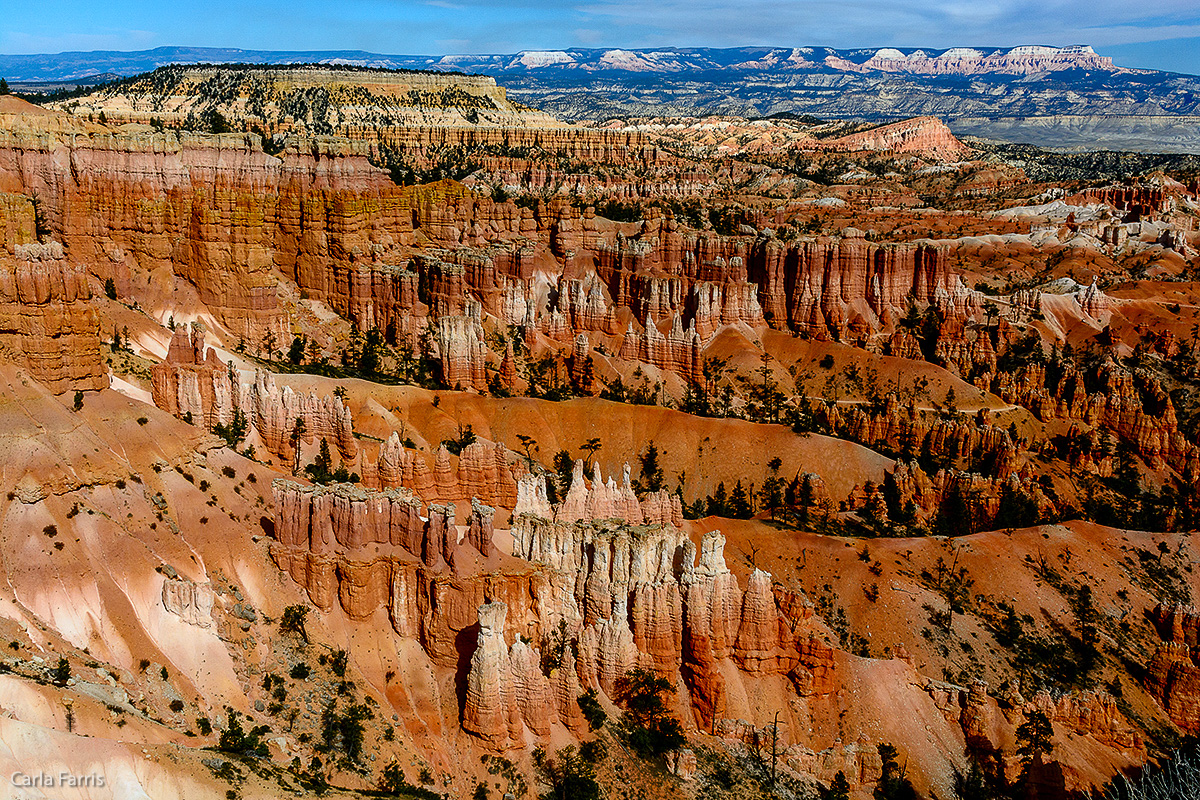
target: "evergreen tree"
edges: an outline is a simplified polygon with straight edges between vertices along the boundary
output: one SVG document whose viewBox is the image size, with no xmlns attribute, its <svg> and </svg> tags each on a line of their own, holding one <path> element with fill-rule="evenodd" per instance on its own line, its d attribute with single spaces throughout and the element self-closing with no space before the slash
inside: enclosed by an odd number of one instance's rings
<svg viewBox="0 0 1200 800">
<path fill-rule="evenodd" d="M 307 343 L 304 337 L 296 336 L 293 340 L 289 348 L 287 359 L 294 365 L 299 365 L 303 359 L 304 351 Z"/>
<path fill-rule="evenodd" d="M 1122 440 L 1116 449 L 1116 464 L 1114 470 L 1114 488 L 1129 498 L 1139 494 L 1141 481 L 1141 474 L 1137 464 L 1135 452 L 1131 444 L 1126 441 Z"/>
<path fill-rule="evenodd" d="M 557 484 L 560 495 L 564 496 L 570 487 L 573 475 L 574 462 L 568 450 L 560 450 L 555 454 L 553 462 L 557 478 Z"/>
<path fill-rule="evenodd" d="M 730 515 L 737 519 L 747 519 L 752 518 L 753 514 L 746 491 L 740 480 L 736 484 L 730 497 L 729 506 Z"/>
<path fill-rule="evenodd" d="M 280 631 L 285 633 L 289 632 L 299 634 L 307 644 L 308 638 L 305 626 L 305 621 L 310 608 L 302 605 L 292 605 L 286 607 L 280 621 Z"/>
<path fill-rule="evenodd" d="M 974 532 L 974 522 L 972 505 L 960 486 L 955 486 L 947 495 L 939 509 L 935 524 L 936 534 L 950 537 L 968 535 Z"/>
<path fill-rule="evenodd" d="M 977 760 L 972 758 L 970 768 L 966 774 L 956 772 L 954 791 L 959 800 L 994 800 L 997 796 L 988 778 Z"/>
<path fill-rule="evenodd" d="M 313 463 L 307 466 L 305 470 L 311 480 L 315 483 L 328 483 L 332 474 L 332 461 L 330 449 L 326 439 L 322 438 L 319 449 L 319 453 Z"/>
<path fill-rule="evenodd" d="M 1036 501 L 1024 492 L 1014 489 L 1007 483 L 1002 486 L 999 505 L 993 525 L 996 529 L 1007 528 L 1029 527 L 1038 523 L 1040 516 Z"/>
<path fill-rule="evenodd" d="M 843 771 L 839 770 L 830 784 L 829 788 L 821 791 L 821 800 L 850 800 L 850 786 Z"/>
<path fill-rule="evenodd" d="M 759 494 L 761 506 L 766 508 L 770 513 L 772 519 L 775 519 L 776 513 L 783 503 L 782 492 L 782 481 L 778 478 L 773 476 L 765 480 Z"/>
<path fill-rule="evenodd" d="M 664 473 L 658 462 L 659 452 L 653 440 L 648 443 L 646 451 L 638 456 L 641 468 L 640 476 L 636 487 L 639 491 L 652 493 L 660 491 L 663 487 L 664 479 Z"/>
<path fill-rule="evenodd" d="M 675 691 L 674 685 L 669 681 L 648 670 L 636 668 L 623 674 L 616 682 L 614 699 L 626 709 L 622 719 L 625 725 L 631 747 L 643 755 L 661 755 L 680 746 L 686 741 L 679 721 L 670 715 L 666 698 Z"/>
<path fill-rule="evenodd" d="M 918 796 L 911 782 L 906 776 L 906 770 L 897 762 L 898 752 L 894 746 L 888 743 L 882 743 L 876 746 L 882 762 L 882 773 L 874 792 L 874 800 L 917 800 Z"/>
<path fill-rule="evenodd" d="M 10 89 L 5 79 L 0 78 L 0 95 L 6 95 L 10 94 Z"/>
<path fill-rule="evenodd" d="M 718 486 L 714 495 L 710 495 L 707 500 L 707 514 L 710 516 L 721 516 L 723 517 L 728 515 L 728 502 L 727 493 L 723 482 L 719 482 Z"/>
<path fill-rule="evenodd" d="M 1030 763 L 1053 751 L 1053 728 L 1050 720 L 1042 711 L 1032 711 L 1027 716 L 1025 720 L 1017 729 L 1016 734 L 1018 746 L 1017 752 L 1024 767 L 1028 767 Z"/>
<path fill-rule="evenodd" d="M 233 417 L 229 425 L 218 423 L 212 428 L 214 433 L 225 440 L 228 446 L 232 448 L 237 446 L 246 435 L 248 427 L 247 419 L 242 410 L 238 409 L 234 411 Z"/>
</svg>

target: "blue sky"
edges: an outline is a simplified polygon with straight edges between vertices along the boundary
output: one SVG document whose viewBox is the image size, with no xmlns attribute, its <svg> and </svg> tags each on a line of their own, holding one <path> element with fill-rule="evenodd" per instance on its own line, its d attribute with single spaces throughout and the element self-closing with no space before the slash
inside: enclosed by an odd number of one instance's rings
<svg viewBox="0 0 1200 800">
<path fill-rule="evenodd" d="M 1200 4 L 1195 0 L 1155 0 L 1151 3 L 1130 3 L 1126 0 L 507 0 L 134 0 L 0 0 L 5 25 L 0 32 L 0 52 L 11 54 L 103 49 L 134 50 L 173 45 L 285 50 L 352 49 L 405 54 L 482 53 L 572 47 L 738 46 L 747 45 L 860 47 L 1049 44 L 1090 44 L 1126 65 L 1200 73 Z"/>
</svg>

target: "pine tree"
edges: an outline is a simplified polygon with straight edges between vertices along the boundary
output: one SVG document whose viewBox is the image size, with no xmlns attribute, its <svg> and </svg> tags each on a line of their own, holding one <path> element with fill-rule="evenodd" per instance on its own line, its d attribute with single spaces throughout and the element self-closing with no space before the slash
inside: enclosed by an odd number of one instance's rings
<svg viewBox="0 0 1200 800">
<path fill-rule="evenodd" d="M 898 750 L 889 743 L 882 743 L 876 746 L 881 759 L 882 769 L 881 776 L 874 791 L 874 800 L 917 800 L 918 796 L 912 784 L 906 776 L 906 769 L 898 764 Z"/>
<path fill-rule="evenodd" d="M 300 415 L 297 419 L 290 438 L 293 449 L 293 475 L 298 474 L 300 465 L 300 450 L 304 435 L 306 431 L 306 425 L 304 417 Z"/>
<path fill-rule="evenodd" d="M 1129 497 L 1135 496 L 1140 492 L 1141 474 L 1137 464 L 1135 452 L 1132 445 L 1126 441 L 1122 440 L 1116 449 L 1116 465 L 1114 469 L 1114 484 L 1118 491 Z"/>
<path fill-rule="evenodd" d="M 1053 728 L 1050 720 L 1042 711 L 1032 711 L 1027 716 L 1025 720 L 1017 729 L 1016 734 L 1018 746 L 1017 751 L 1023 765 L 1027 767 L 1031 762 L 1053 751 Z"/>
<path fill-rule="evenodd" d="M 637 487 L 640 491 L 652 493 L 660 491 L 663 487 L 664 473 L 658 462 L 659 452 L 653 440 L 648 443 L 646 451 L 638 456 L 641 468 L 640 476 Z"/>
<path fill-rule="evenodd" d="M 738 519 L 749 519 L 753 514 L 750 505 L 747 493 L 740 480 L 736 484 L 730 496 L 729 508 L 731 516 Z"/>
<path fill-rule="evenodd" d="M 773 476 L 765 480 L 759 494 L 761 506 L 766 508 L 770 513 L 772 519 L 775 519 L 776 512 L 783 503 L 782 493 L 783 483 L 779 478 Z"/>
<path fill-rule="evenodd" d="M 332 473 L 332 461 L 330 449 L 326 439 L 322 438 L 319 449 L 319 453 L 313 463 L 308 466 L 305 471 L 315 483 L 327 483 Z"/>
<path fill-rule="evenodd" d="M 843 771 L 838 771 L 831 783 L 829 788 L 821 792 L 822 800 L 850 800 L 850 786 Z"/>
<path fill-rule="evenodd" d="M 574 463 L 568 450 L 560 450 L 555 454 L 553 462 L 557 477 L 557 486 L 561 495 L 564 496 L 570 487 L 573 476 L 573 471 Z"/>
<path fill-rule="evenodd" d="M 6 95 L 10 94 L 10 89 L 6 79 L 0 78 L 0 95 Z"/>
<path fill-rule="evenodd" d="M 297 335 L 293 340 L 289 348 L 288 355 L 288 359 L 292 364 L 297 365 L 301 363 L 307 343 L 306 338 Z"/>
<path fill-rule="evenodd" d="M 709 496 L 707 502 L 707 512 L 709 516 L 727 516 L 728 510 L 728 502 L 727 493 L 723 482 L 719 482 L 718 486 L 714 495 Z"/>
</svg>

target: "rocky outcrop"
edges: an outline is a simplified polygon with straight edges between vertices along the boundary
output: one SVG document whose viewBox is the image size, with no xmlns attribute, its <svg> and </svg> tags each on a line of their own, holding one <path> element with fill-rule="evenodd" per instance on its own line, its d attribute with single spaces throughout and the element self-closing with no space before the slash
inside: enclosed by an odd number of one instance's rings
<svg viewBox="0 0 1200 800">
<path fill-rule="evenodd" d="M 995 391 L 1007 401 L 1026 406 L 1042 420 L 1062 419 L 1077 420 L 1087 425 L 1105 429 L 1130 443 L 1153 469 L 1169 467 L 1191 479 L 1200 476 L 1200 449 L 1182 434 L 1171 397 L 1154 374 L 1148 370 L 1130 369 L 1110 357 L 1103 360 L 1085 372 L 1066 359 L 1056 363 L 1054 380 L 1048 380 L 1046 365 L 1031 364 L 1014 373 L 1000 373 L 995 383 Z M 1089 386 L 1097 389 L 1089 393 Z"/>
<path fill-rule="evenodd" d="M 345 461 L 354 461 L 358 452 L 358 443 L 354 436 L 352 415 L 340 396 L 335 395 L 318 398 L 314 393 L 298 394 L 288 385 L 279 390 L 274 374 L 259 370 L 252 385 L 237 392 L 234 399 L 269 450 L 284 459 L 292 458 L 294 452 L 293 439 L 299 419 L 304 418 L 304 433 L 300 440 L 311 443 L 315 440 L 325 439 L 338 450 Z"/>
<path fill-rule="evenodd" d="M 1200 733 L 1200 627 L 1200 616 L 1194 608 L 1175 604 L 1160 604 L 1149 615 L 1164 643 L 1147 665 L 1143 682 L 1147 690 L 1161 705 L 1173 723 L 1187 733 Z"/>
<path fill-rule="evenodd" d="M 646 316 L 644 326 L 639 330 L 630 322 L 625 333 L 619 353 L 620 358 L 639 361 L 652 365 L 661 370 L 675 372 L 695 384 L 702 380 L 703 361 L 701 356 L 702 342 L 694 327 L 683 329 L 680 315 L 673 315 L 670 329 L 667 334 L 662 334 L 652 316 Z"/>
<path fill-rule="evenodd" d="M 379 489 L 393 489 L 403 487 L 410 489 L 419 496 L 436 499 L 433 474 L 425 460 L 416 451 L 405 448 L 401 442 L 399 434 L 395 430 L 380 448 L 378 458 L 374 460 L 364 457 L 362 461 L 362 482 L 365 487 Z"/>
<path fill-rule="evenodd" d="M 657 492 L 648 493 L 640 502 L 642 519 L 645 524 L 656 525 L 671 525 L 677 527 L 682 527 L 684 523 L 682 501 L 678 494 L 673 494 L 664 489 Z"/>
<path fill-rule="evenodd" d="M 0 355 L 28 369 L 31 375 L 57 394 L 69 391 L 99 389 L 108 386 L 100 353 L 99 324 L 85 270 L 68 262 L 60 245 L 51 241 L 47 244 L 29 243 L 12 245 L 12 257 L 0 250 Z"/>
<path fill-rule="evenodd" d="M 882 447 L 910 458 L 922 453 L 947 463 L 955 463 L 958 459 L 969 456 L 988 466 L 987 473 L 1006 480 L 1013 470 L 1017 446 L 1007 430 L 992 424 L 986 409 L 971 417 L 963 414 L 935 414 L 918 410 L 913 403 L 903 404 L 897 395 L 890 394 L 881 400 L 870 404 L 843 405 L 825 404 L 817 407 L 816 414 L 826 429 L 838 436 L 856 441 L 871 447 Z"/>
<path fill-rule="evenodd" d="M 205 332 L 196 325 L 190 331 L 182 326 L 175 330 L 165 361 L 152 368 L 152 395 L 155 405 L 176 416 L 211 429 L 218 424 L 229 425 L 238 413 L 243 415 L 249 430 L 253 429 L 268 450 L 283 459 L 293 459 L 297 442 L 309 443 L 324 440 L 337 449 L 344 464 L 355 462 L 359 450 L 350 409 L 337 394 L 319 399 L 314 393 L 300 394 L 287 385 L 280 389 L 273 373 L 257 370 L 253 384 L 241 385 L 231 367 L 221 360 L 212 349 L 205 347 Z M 375 485 L 379 485 L 376 471 L 371 474 Z M 303 431 L 297 440 L 298 427 Z"/>
<path fill-rule="evenodd" d="M 807 686 L 807 694 L 826 694 L 835 683 L 830 649 L 820 646 L 804 622 L 811 614 L 796 611 L 804 605 L 776 597 L 768 573 L 755 572 L 744 596 L 723 559 L 724 538 L 718 533 L 705 534 L 697 564 L 694 545 L 677 528 L 665 527 L 551 522 L 524 515 L 513 522 L 514 554 L 558 572 L 575 587 L 570 603 L 582 619 L 580 642 L 585 682 L 611 693 L 615 679 L 631 666 L 641 666 L 667 676 L 681 675 L 688 687 L 698 724 L 707 727 L 724 712 L 728 669 L 741 669 L 748 675 L 787 674 Z"/>
<path fill-rule="evenodd" d="M 494 749 L 502 750 L 520 738 L 522 723 L 515 695 L 509 657 L 509 649 L 504 638 L 504 625 L 508 608 L 502 603 L 488 603 L 478 608 L 479 632 L 467 677 L 466 699 L 462 722 L 463 728 L 484 738 Z"/>
<path fill-rule="evenodd" d="M 211 429 L 217 424 L 226 425 L 231 423 L 240 393 L 235 390 L 235 378 L 232 371 L 216 354 L 212 349 L 205 346 L 205 332 L 201 325 L 177 327 L 171 340 L 165 360 L 155 365 L 151 370 L 153 402 L 157 407 L 173 415 Z"/>
<path fill-rule="evenodd" d="M 851 151 L 889 151 L 897 153 L 919 153 L 932 156 L 947 161 L 961 161 L 969 155 L 970 149 L 955 137 L 942 121 L 934 117 L 924 116 L 883 125 L 864 131 L 837 138 L 822 144 L 833 149 Z"/>
<path fill-rule="evenodd" d="M 1109 205 L 1123 213 L 1127 221 L 1137 221 L 1144 218 L 1151 218 L 1168 209 L 1168 204 L 1174 207 L 1170 194 L 1161 187 L 1135 185 L 1137 186 L 1110 186 L 1089 188 L 1063 199 L 1068 205 L 1087 205 L 1095 203 Z"/>
<path fill-rule="evenodd" d="M 741 616 L 734 648 L 734 657 L 741 668 L 752 673 L 787 673 L 795 661 L 789 661 L 789 654 L 785 652 L 787 635 L 781 640 L 780 624 L 785 622 L 779 614 L 771 588 L 770 574 L 756 568 L 750 576 L 742 601 Z"/>
<path fill-rule="evenodd" d="M 434 535 L 429 532 L 436 524 L 432 510 L 430 520 L 421 516 L 421 501 L 409 491 L 399 488 L 372 493 L 343 483 L 327 487 L 303 485 L 277 478 L 272 488 L 276 507 L 275 538 L 282 547 L 303 550 L 318 555 L 330 554 L 337 549 L 355 550 L 372 543 L 387 544 L 403 548 L 415 556 L 422 555 L 424 542 Z M 438 541 L 433 548 L 440 556 L 442 544 Z M 444 513 L 438 521 L 444 523 Z"/>
<path fill-rule="evenodd" d="M 487 376 L 486 369 L 488 349 L 484 341 L 483 329 L 477 316 L 444 316 L 437 319 L 436 333 L 433 340 L 436 346 L 433 356 L 441 362 L 442 382 L 449 387 L 462 389 L 473 388 L 483 392 L 487 389 Z"/>
<path fill-rule="evenodd" d="M 362 461 L 362 484 L 369 488 L 385 489 L 405 487 L 429 501 L 469 500 L 473 498 L 490 506 L 512 509 L 518 503 L 517 466 L 509 463 L 509 451 L 501 444 L 479 440 L 465 447 L 457 458 L 457 469 L 452 462 L 452 457 L 444 445 L 437 449 L 432 468 L 421 453 L 404 447 L 396 431 L 380 447 L 377 459 L 364 454 Z"/>
<path fill-rule="evenodd" d="M 211 613 L 214 602 L 214 594 L 210 586 L 181 578 L 169 578 L 164 581 L 162 591 L 162 600 L 164 608 L 169 612 L 179 617 L 186 623 L 202 628 L 212 628 L 213 624 Z"/>
<path fill-rule="evenodd" d="M 479 503 L 477 499 L 472 498 L 471 505 L 471 512 L 468 524 L 467 541 L 481 553 L 485 558 L 491 555 L 493 548 L 492 542 L 494 509 Z"/>
<path fill-rule="evenodd" d="M 951 497 L 961 504 L 954 507 L 968 509 L 977 525 L 985 527 L 994 524 L 1006 496 L 1020 497 L 1032 503 L 1041 518 L 1050 518 L 1056 511 L 1056 505 L 1045 493 L 1030 469 L 1014 471 L 1010 463 L 999 466 L 999 473 L 1007 477 L 992 477 L 951 469 L 940 469 L 931 477 L 914 461 L 898 459 L 894 468 L 886 477 L 885 486 L 872 491 L 856 486 L 846 503 L 851 510 L 869 509 L 876 518 L 885 519 L 888 513 L 884 497 L 890 491 L 896 505 L 903 513 L 918 522 L 928 523 L 936 517 Z"/>
<path fill-rule="evenodd" d="M 553 510 L 547 496 L 546 480 L 543 475 L 528 474 L 519 478 L 517 486 L 517 499 L 512 514 L 514 519 L 522 515 L 527 515 L 546 520 L 553 518 Z"/>
<path fill-rule="evenodd" d="M 479 736 L 494 749 L 501 750 L 524 744 L 524 731 L 543 738 L 550 734 L 550 722 L 555 715 L 552 686 L 541 670 L 539 654 L 518 637 L 509 648 L 505 641 L 504 628 L 508 607 L 500 601 L 481 605 L 478 610 L 479 634 L 467 676 L 466 696 L 462 722 L 464 729 Z"/>
<path fill-rule="evenodd" d="M 477 498 L 485 504 L 512 509 L 517 504 L 517 483 L 508 460 L 508 450 L 498 442 L 494 443 L 477 441 L 464 448 L 459 456 L 457 490 L 453 496 L 457 499 Z"/>
<path fill-rule="evenodd" d="M 576 460 L 571 482 L 564 500 L 557 510 L 555 518 L 558 522 L 569 523 L 584 520 L 616 519 L 636 525 L 644 522 L 640 504 L 630 482 L 630 466 L 625 464 L 622 477 L 622 483 L 619 487 L 611 475 L 605 483 L 602 477 L 598 461 L 593 464 L 593 472 L 590 487 L 584 477 L 584 464 L 582 460 Z"/>
</svg>

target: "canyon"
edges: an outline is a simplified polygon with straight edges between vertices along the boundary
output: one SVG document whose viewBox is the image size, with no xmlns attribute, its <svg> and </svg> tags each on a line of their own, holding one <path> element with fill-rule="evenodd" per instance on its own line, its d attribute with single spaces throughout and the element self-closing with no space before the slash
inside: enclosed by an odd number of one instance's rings
<svg viewBox="0 0 1200 800">
<path fill-rule="evenodd" d="M 5 768 L 34 757 L 70 770 L 91 763 L 155 798 L 371 792 L 393 777 L 450 797 L 542 791 L 550 758 L 608 748 L 588 769 L 612 798 L 639 780 L 651 796 L 817 796 L 842 775 L 853 798 L 885 791 L 895 753 L 918 796 L 948 797 L 974 765 L 1005 791 L 1071 799 L 1175 754 L 1175 742 L 1198 729 L 1194 535 L 1200 463 L 1195 358 L 1197 175 L 1154 171 L 1120 182 L 1030 179 L 1043 161 L 1019 167 L 986 157 L 932 116 L 879 125 L 688 115 L 571 124 L 511 101 L 517 93 L 491 77 L 292 65 L 285 68 L 169 67 L 45 107 L 0 97 L 0 472 L 7 498 L 0 507 L 0 635 L 10 642 L 0 687 Z M 956 51 L 825 53 L 824 64 L 848 74 L 1021 74 L 1112 67 L 1089 50 Z M 663 710 L 683 743 L 643 759 L 627 690 L 630 675 L 661 682 Z M 518 71 L 592 69 L 584 58 L 524 54 Z M 1054 748 L 1025 757 L 1029 726 L 1045 720 Z M 727 69 L 765 70 L 797 54 L 769 51 Z M 647 59 L 609 52 L 594 63 L 631 70 Z M 301 98 L 331 97 L 325 114 L 295 114 Z"/>
</svg>

